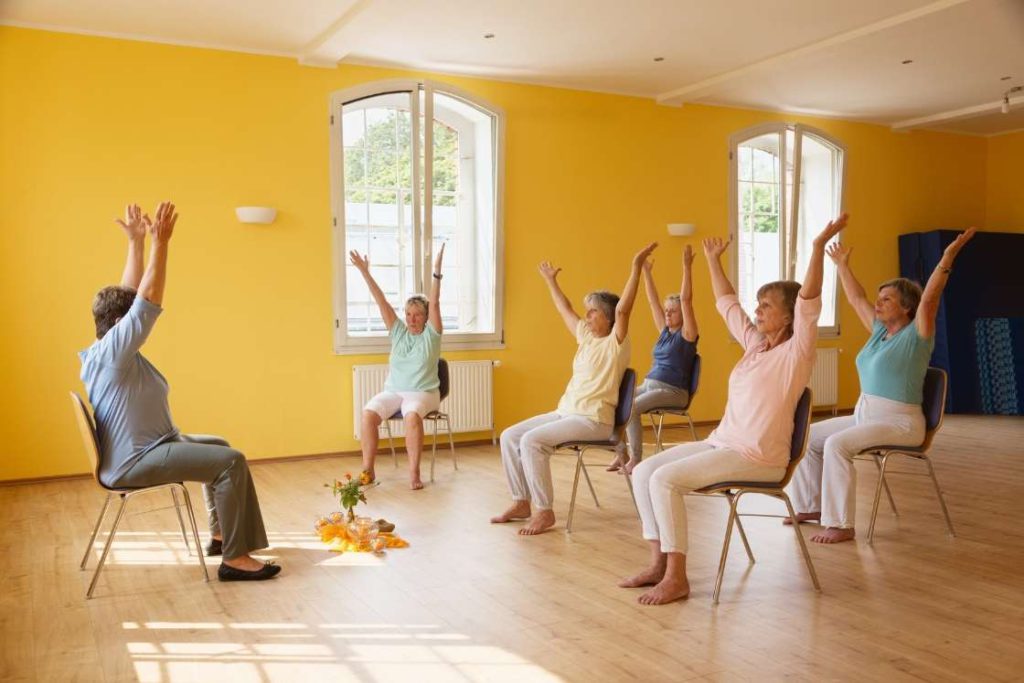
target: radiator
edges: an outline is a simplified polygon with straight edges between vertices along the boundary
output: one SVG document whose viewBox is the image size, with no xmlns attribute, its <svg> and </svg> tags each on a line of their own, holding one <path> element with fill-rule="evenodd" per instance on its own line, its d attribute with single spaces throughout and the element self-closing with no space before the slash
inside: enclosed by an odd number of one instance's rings
<svg viewBox="0 0 1024 683">
<path fill-rule="evenodd" d="M 809 385 L 813 393 L 813 406 L 836 406 L 838 402 L 838 355 L 840 350 L 836 348 L 817 348 L 816 360 Z"/>
<path fill-rule="evenodd" d="M 492 443 L 495 439 L 493 401 L 493 370 L 498 362 L 489 360 L 476 361 L 449 361 L 450 394 L 441 402 L 440 410 L 450 416 L 452 432 L 458 433 L 488 431 L 492 432 Z M 353 423 L 356 441 L 361 438 L 361 419 L 363 407 L 373 396 L 381 391 L 388 374 L 388 366 L 384 364 L 353 366 Z M 392 435 L 404 436 L 404 424 L 396 419 L 391 424 Z M 379 430 L 382 437 L 386 436 L 383 424 Z M 429 426 L 424 429 L 428 438 L 431 430 Z"/>
</svg>

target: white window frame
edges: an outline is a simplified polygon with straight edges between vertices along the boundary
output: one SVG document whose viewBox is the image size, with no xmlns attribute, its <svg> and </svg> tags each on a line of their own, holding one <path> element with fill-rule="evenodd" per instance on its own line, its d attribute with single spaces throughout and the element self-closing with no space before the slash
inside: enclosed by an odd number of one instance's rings
<svg viewBox="0 0 1024 683">
<path fill-rule="evenodd" d="M 799 208 L 801 177 L 802 141 L 804 135 L 812 135 L 841 151 L 840 168 L 835 169 L 840 179 L 839 197 L 835 198 L 841 214 L 845 209 L 845 199 L 849 149 L 841 141 L 819 129 L 801 124 L 775 122 L 752 126 L 732 134 L 729 139 L 729 222 L 730 234 L 736 237 L 729 249 L 729 273 L 732 282 L 739 288 L 738 257 L 739 212 L 738 179 L 738 147 L 749 140 L 767 134 L 774 133 L 780 135 L 780 172 L 783 186 L 780 195 L 780 239 L 783 245 L 780 251 L 780 271 L 785 279 L 801 280 L 804 274 L 795 272 L 797 257 L 797 244 L 796 233 L 799 217 L 796 210 L 786 212 L 790 204 Z M 833 287 L 834 301 L 834 321 L 832 326 L 818 326 L 819 338 L 836 338 L 840 336 L 839 283 L 835 282 Z M 794 131 L 792 197 L 785 190 L 787 148 L 787 131 Z"/>
<path fill-rule="evenodd" d="M 390 352 L 389 335 L 357 336 L 348 334 L 347 321 L 345 221 L 344 156 L 342 133 L 342 108 L 345 103 L 388 93 L 411 93 L 410 109 L 415 131 L 419 126 L 420 92 L 423 97 L 424 119 L 432 123 L 423 129 L 424 148 L 433 149 L 433 94 L 438 93 L 462 100 L 493 115 L 492 149 L 494 194 L 494 304 L 495 328 L 493 332 L 445 332 L 442 337 L 442 350 L 504 349 L 504 241 L 503 237 L 505 114 L 501 108 L 466 91 L 446 83 L 422 79 L 394 79 L 364 84 L 333 92 L 330 96 L 330 176 L 332 209 L 333 341 L 335 355 L 352 355 Z M 422 247 L 433 243 L 433 191 L 426 191 L 420 197 L 420 164 L 416 161 L 423 157 L 423 173 L 431 178 L 433 154 L 421 154 L 419 135 L 413 135 L 412 200 L 414 247 L 414 262 L 419 264 L 419 291 L 428 292 L 431 284 L 432 263 L 430 250 Z M 396 311 L 401 319 L 403 311 Z"/>
</svg>

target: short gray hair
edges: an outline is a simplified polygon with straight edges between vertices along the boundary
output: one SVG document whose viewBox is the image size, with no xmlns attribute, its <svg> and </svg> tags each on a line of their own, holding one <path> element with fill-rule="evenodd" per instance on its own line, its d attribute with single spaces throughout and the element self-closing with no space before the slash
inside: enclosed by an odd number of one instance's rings
<svg viewBox="0 0 1024 683">
<path fill-rule="evenodd" d="M 429 315 L 429 302 L 426 296 L 419 294 L 414 294 L 407 299 L 405 303 L 405 307 L 407 310 L 409 306 L 419 306 L 423 311 L 425 315 Z"/>
<path fill-rule="evenodd" d="M 98 292 L 94 298 L 92 306 L 97 339 L 102 339 L 109 330 L 115 325 L 117 321 L 128 313 L 137 295 L 137 290 L 127 286 L 114 285 L 105 287 Z"/>
<path fill-rule="evenodd" d="M 681 308 L 681 296 L 678 294 L 672 294 L 665 297 L 664 302 L 666 304 L 673 303 Z"/>
<path fill-rule="evenodd" d="M 620 298 L 618 295 L 606 290 L 597 290 L 586 295 L 583 302 L 587 306 L 592 306 L 600 311 L 610 323 L 614 324 L 615 320 L 615 311 Z"/>
<path fill-rule="evenodd" d="M 900 277 L 882 283 L 878 288 L 879 292 L 886 287 L 890 287 L 896 290 L 899 296 L 899 301 L 901 308 L 908 309 L 908 315 L 911 320 L 915 319 L 917 309 L 919 305 L 922 294 L 922 289 L 919 284 L 906 278 Z"/>
</svg>

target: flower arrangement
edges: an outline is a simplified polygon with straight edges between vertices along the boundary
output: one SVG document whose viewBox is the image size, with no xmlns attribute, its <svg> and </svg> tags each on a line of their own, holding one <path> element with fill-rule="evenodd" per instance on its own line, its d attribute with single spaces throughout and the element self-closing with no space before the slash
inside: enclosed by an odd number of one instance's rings
<svg viewBox="0 0 1024 683">
<path fill-rule="evenodd" d="M 367 472 L 362 472 L 357 478 L 346 472 L 343 480 L 336 480 L 323 486 L 330 488 L 346 512 L 334 512 L 317 519 L 314 527 L 322 542 L 329 544 L 331 550 L 335 552 L 355 551 L 360 552 L 381 552 L 386 548 L 399 548 L 408 547 L 408 542 L 393 533 L 395 525 L 382 519 L 375 521 L 367 517 L 355 517 L 354 508 L 361 502 L 366 504 L 365 490 L 377 485 Z"/>
<path fill-rule="evenodd" d="M 346 510 L 348 522 L 355 520 L 354 508 L 361 502 L 366 504 L 365 490 L 379 484 L 372 480 L 370 474 L 364 470 L 356 479 L 349 473 L 344 473 L 345 481 L 335 479 L 333 483 L 325 483 L 324 486 L 332 489 L 332 493 L 337 496 L 342 507 Z"/>
</svg>

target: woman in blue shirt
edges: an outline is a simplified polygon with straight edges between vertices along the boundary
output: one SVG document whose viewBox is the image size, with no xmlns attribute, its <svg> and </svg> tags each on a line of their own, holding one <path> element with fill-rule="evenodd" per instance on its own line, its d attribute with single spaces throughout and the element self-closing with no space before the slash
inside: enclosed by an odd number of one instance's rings
<svg viewBox="0 0 1024 683">
<path fill-rule="evenodd" d="M 942 293 L 958 253 L 974 234 L 976 229 L 970 227 L 948 246 L 923 291 L 917 283 L 901 277 L 881 284 L 873 305 L 848 265 L 852 249 L 833 243 L 828 253 L 837 267 L 846 297 L 871 335 L 857 357 L 856 362 L 862 392 L 853 416 L 838 417 L 812 425 L 807 452 L 788 487 L 799 521 L 819 521 L 826 529 L 810 538 L 817 543 L 835 543 L 852 540 L 855 536 L 856 474 L 852 458 L 866 448 L 882 444 L 898 446 L 919 446 L 925 438 L 925 421 L 922 408 L 924 378 L 934 345 L 935 321 Z"/>
<path fill-rule="evenodd" d="M 607 470 L 612 471 L 623 469 L 629 474 L 643 457 L 643 445 L 641 417 L 645 411 L 658 407 L 671 408 L 686 408 L 689 403 L 689 389 L 697 349 L 698 327 L 692 304 L 692 263 L 695 255 L 688 244 L 683 253 L 683 273 L 680 293 L 671 295 L 661 301 L 652 275 L 653 261 L 644 261 L 644 281 L 654 323 L 660 334 L 654 347 L 652 367 L 645 379 L 636 389 L 634 405 L 626 431 L 626 443 L 620 445 L 620 450 Z"/>
<path fill-rule="evenodd" d="M 440 407 L 438 364 L 441 349 L 442 321 L 439 300 L 444 243 L 434 262 L 429 300 L 421 295 L 412 295 L 404 305 L 404 321 L 400 319 L 369 271 L 369 259 L 354 251 L 350 251 L 350 261 L 361 273 L 379 309 L 390 338 L 389 373 L 383 389 L 364 406 L 361 427 L 363 470 L 375 479 L 374 466 L 379 438 L 379 425 L 400 410 L 405 426 L 405 441 L 409 459 L 410 489 L 423 489 L 420 472 L 420 462 L 423 439 L 423 417 Z"/>
</svg>

